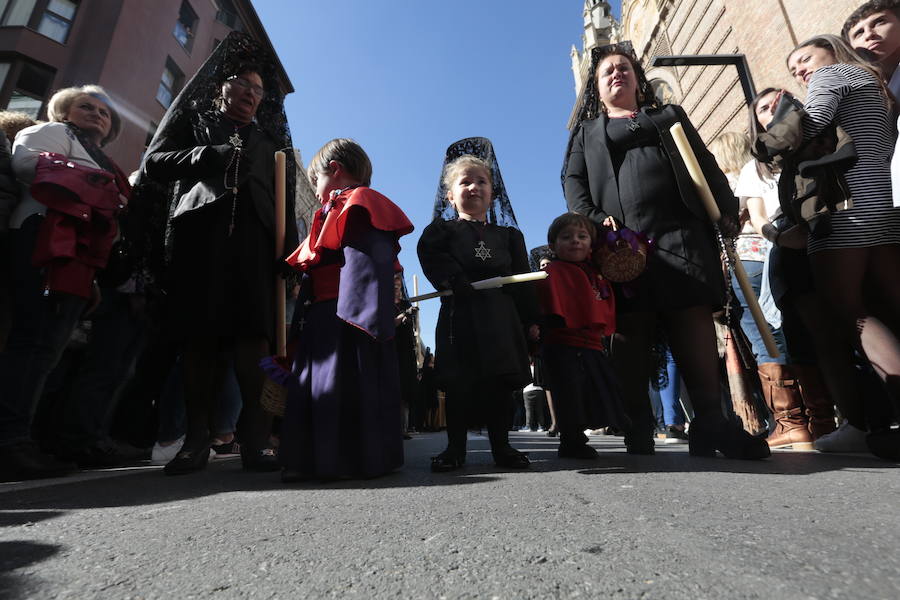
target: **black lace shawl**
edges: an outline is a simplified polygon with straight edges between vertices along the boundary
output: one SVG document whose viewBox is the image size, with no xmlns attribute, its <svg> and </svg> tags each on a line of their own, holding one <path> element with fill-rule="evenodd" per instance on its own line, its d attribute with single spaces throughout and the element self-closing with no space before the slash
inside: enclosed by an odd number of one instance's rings
<svg viewBox="0 0 900 600">
<path fill-rule="evenodd" d="M 564 185 L 568 160 L 574 136 L 583 121 L 596 119 L 603 113 L 597 88 L 596 75 L 596 68 L 603 59 L 610 55 L 619 54 L 630 57 L 634 65 L 637 78 L 640 107 L 659 107 L 658 101 L 629 40 L 617 43 L 598 47 L 591 49 L 591 61 L 581 95 L 581 107 L 575 123 L 572 128 L 566 150 L 561 176 L 561 180 Z"/>
<path fill-rule="evenodd" d="M 257 108 L 255 125 L 273 139 L 279 148 L 285 151 L 287 159 L 287 191 L 295 190 L 296 167 L 291 136 L 284 108 L 284 94 L 279 83 L 277 58 L 266 47 L 246 34 L 232 31 L 216 48 L 172 102 L 160 123 L 145 153 L 145 158 L 156 151 L 169 137 L 192 127 L 198 116 L 221 110 L 217 104 L 223 83 L 243 68 L 249 66 L 261 76 L 266 94 Z M 158 282 L 168 263 L 166 247 L 171 217 L 179 192 L 177 183 L 161 184 L 148 177 L 142 164 L 133 192 L 128 226 L 132 259 L 146 282 Z"/>
<path fill-rule="evenodd" d="M 489 139 L 481 137 L 473 137 L 460 140 L 450 145 L 447 149 L 435 198 L 433 215 L 433 219 L 454 220 L 459 216 L 447 197 L 447 189 L 443 182 L 443 176 L 448 164 L 457 158 L 464 155 L 473 155 L 484 160 L 492 166 L 493 199 L 487 215 L 487 223 L 503 226 L 508 226 L 518 229 L 517 222 L 508 196 L 503 181 L 498 162 L 491 143 Z"/>
</svg>

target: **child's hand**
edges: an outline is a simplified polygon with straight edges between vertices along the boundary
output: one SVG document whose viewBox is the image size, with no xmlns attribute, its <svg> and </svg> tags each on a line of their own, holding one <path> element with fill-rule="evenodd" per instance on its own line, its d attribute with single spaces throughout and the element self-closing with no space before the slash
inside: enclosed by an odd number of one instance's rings
<svg viewBox="0 0 900 600">
<path fill-rule="evenodd" d="M 536 342 L 540 340 L 540 329 L 538 325 L 532 324 L 527 328 L 527 333 L 529 340 Z"/>
</svg>

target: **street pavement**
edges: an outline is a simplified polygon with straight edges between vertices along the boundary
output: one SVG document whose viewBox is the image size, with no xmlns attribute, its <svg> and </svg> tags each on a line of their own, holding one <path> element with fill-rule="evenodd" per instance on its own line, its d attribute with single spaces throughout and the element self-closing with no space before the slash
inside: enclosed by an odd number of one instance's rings
<svg viewBox="0 0 900 600">
<path fill-rule="evenodd" d="M 656 456 L 627 456 L 621 438 L 592 437 L 602 457 L 595 461 L 557 459 L 557 441 L 537 432 L 512 434 L 514 445 L 529 452 L 534 464 L 528 472 L 495 469 L 484 437 L 472 436 L 467 466 L 449 475 L 428 472 L 429 457 L 444 447 L 443 434 L 424 434 L 406 442 L 407 464 L 401 471 L 375 480 L 281 485 L 277 474 L 245 474 L 236 460 L 215 461 L 201 474 L 165 478 L 158 466 L 95 472 L 49 481 L 0 484 L 0 598 L 456 598 L 814 599 L 900 599 L 900 468 L 868 456 L 778 452 L 768 461 L 750 462 L 688 457 L 686 446 L 659 446 Z"/>
</svg>

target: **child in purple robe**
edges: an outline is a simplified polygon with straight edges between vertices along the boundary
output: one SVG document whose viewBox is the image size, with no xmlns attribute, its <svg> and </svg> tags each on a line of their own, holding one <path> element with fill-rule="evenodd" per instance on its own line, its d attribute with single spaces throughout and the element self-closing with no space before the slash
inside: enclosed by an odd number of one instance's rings
<svg viewBox="0 0 900 600">
<path fill-rule="evenodd" d="M 399 376 L 394 341 L 394 273 L 398 271 L 399 237 L 413 231 L 412 223 L 391 200 L 369 188 L 372 170 L 368 156 L 355 141 L 335 138 L 320 149 L 308 166 L 308 175 L 323 206 L 315 214 L 309 235 L 286 261 L 304 275 L 297 307 L 306 306 L 300 317 L 294 316 L 298 334 L 281 435 L 280 457 L 283 482 L 311 479 L 364 478 L 379 476 L 403 465 Z"/>
</svg>

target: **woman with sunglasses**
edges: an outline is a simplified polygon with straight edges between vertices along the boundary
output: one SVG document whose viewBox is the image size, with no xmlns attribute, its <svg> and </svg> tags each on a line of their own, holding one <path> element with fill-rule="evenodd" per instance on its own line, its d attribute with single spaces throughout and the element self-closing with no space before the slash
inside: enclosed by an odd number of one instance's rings
<svg viewBox="0 0 900 600">
<path fill-rule="evenodd" d="M 271 354 L 270 347 L 274 337 L 274 282 L 277 266 L 273 257 L 275 222 L 274 191 L 274 152 L 290 143 L 286 125 L 273 132 L 273 124 L 283 112 L 282 97 L 271 65 L 238 61 L 244 40 L 225 40 L 223 64 L 206 79 L 189 83 L 173 104 L 147 152 L 143 167 L 146 177 L 171 186 L 166 243 L 169 257 L 161 279 L 166 291 L 166 326 L 170 328 L 181 347 L 187 415 L 187 431 L 182 449 L 164 469 L 171 476 L 205 468 L 213 434 L 209 420 L 228 356 L 233 359 L 244 405 L 237 429 L 244 470 L 273 471 L 280 467 L 269 439 L 271 422 L 259 403 L 264 377 L 258 365 L 262 358 Z M 292 194 L 288 197 L 285 219 L 287 226 L 285 248 L 294 248 L 297 244 Z"/>
</svg>

